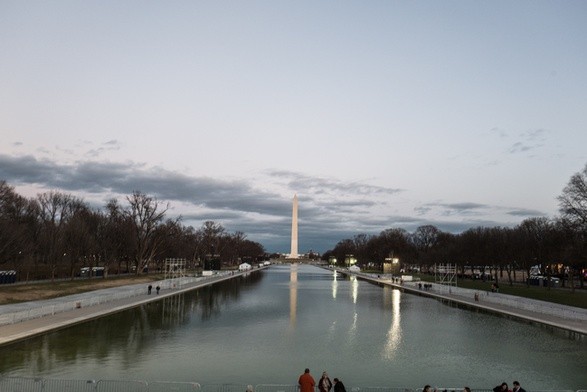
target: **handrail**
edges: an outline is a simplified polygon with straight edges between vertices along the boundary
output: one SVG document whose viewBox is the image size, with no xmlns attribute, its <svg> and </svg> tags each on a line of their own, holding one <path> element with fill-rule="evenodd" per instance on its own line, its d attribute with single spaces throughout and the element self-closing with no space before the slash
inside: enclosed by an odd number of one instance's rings
<svg viewBox="0 0 587 392">
<path fill-rule="evenodd" d="M 61 392 L 66 390 L 70 392 L 151 392 L 167 391 L 188 392 L 297 392 L 300 388 L 295 384 L 257 384 L 252 388 L 253 384 L 201 384 L 197 382 L 128 380 L 76 380 L 24 377 L 0 377 L 0 391 L 39 392 Z M 358 392 L 421 392 L 422 388 L 401 387 L 347 386 L 347 391 Z M 587 388 L 574 390 L 531 390 L 531 392 L 587 392 Z M 442 392 L 461 392 L 464 388 L 456 387 L 437 387 L 436 390 Z M 470 388 L 474 392 L 490 392 L 493 388 Z M 314 392 L 319 392 L 317 386 Z"/>
</svg>

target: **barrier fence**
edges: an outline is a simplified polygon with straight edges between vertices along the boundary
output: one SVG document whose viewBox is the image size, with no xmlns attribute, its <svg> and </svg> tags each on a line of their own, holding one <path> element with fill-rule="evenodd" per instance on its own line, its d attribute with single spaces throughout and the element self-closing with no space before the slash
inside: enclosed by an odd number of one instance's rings
<svg viewBox="0 0 587 392">
<path fill-rule="evenodd" d="M 155 381 L 133 380 L 69 380 L 14 377 L 0 377 L 0 391 L 5 392 L 296 392 L 300 390 L 296 384 L 259 384 L 255 385 L 239 384 L 210 384 L 204 385 L 194 382 Z M 371 387 L 347 387 L 347 392 L 422 392 L 422 388 Z M 436 387 L 438 392 L 463 392 L 463 387 Z M 528 392 L 587 392 L 585 389 L 573 390 L 539 390 L 527 389 Z M 493 389 L 479 388 L 470 388 L 474 392 L 493 392 Z M 319 392 L 317 387 L 314 392 Z"/>
</svg>

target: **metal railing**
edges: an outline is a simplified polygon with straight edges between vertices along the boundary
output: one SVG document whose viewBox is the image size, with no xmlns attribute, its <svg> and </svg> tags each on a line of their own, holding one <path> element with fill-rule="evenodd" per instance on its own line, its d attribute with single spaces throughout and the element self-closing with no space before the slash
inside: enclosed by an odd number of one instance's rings
<svg viewBox="0 0 587 392">
<path fill-rule="evenodd" d="M 0 377 L 0 391 L 5 392 L 244 392 L 249 391 L 252 384 L 211 384 L 201 385 L 196 382 L 125 380 L 70 380 L 15 377 Z M 258 384 L 253 386 L 252 392 L 295 392 L 299 390 L 298 385 L 292 384 Z M 347 391 L 352 392 L 422 392 L 422 388 L 376 387 L 347 387 Z M 435 387 L 437 392 L 462 392 L 463 387 Z M 532 392 L 587 392 L 586 388 L 577 390 L 528 390 Z M 492 392 L 492 389 L 482 388 L 471 388 L 473 392 Z M 319 392 L 317 387 L 314 392 Z"/>
</svg>

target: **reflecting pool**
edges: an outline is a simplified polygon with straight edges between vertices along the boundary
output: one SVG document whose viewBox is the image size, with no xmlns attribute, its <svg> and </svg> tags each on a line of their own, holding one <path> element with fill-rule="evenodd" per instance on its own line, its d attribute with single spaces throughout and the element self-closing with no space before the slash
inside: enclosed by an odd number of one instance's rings
<svg viewBox="0 0 587 392">
<path fill-rule="evenodd" d="M 19 343 L 0 348 L 0 372 L 6 376 L 40 377 L 72 379 L 128 379 L 194 381 L 203 384 L 233 383 L 244 384 L 295 384 L 306 366 L 317 379 L 324 369 L 350 386 L 383 386 L 418 388 L 426 384 L 450 387 L 490 388 L 504 381 L 519 380 L 526 389 L 587 389 L 587 339 L 562 331 L 491 314 L 458 308 L 452 305 L 340 275 L 310 265 L 278 265 L 247 275 Z"/>
</svg>

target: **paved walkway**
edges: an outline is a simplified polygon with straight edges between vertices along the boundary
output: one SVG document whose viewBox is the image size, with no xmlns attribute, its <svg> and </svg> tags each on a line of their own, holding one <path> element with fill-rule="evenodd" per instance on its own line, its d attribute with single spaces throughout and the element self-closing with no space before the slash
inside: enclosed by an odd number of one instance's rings
<svg viewBox="0 0 587 392">
<path fill-rule="evenodd" d="M 406 284 L 401 284 L 395 283 L 388 279 L 382 279 L 375 276 L 371 276 L 364 274 L 358 274 L 360 278 L 381 284 L 389 285 L 402 290 L 416 294 L 431 297 L 456 303 L 470 307 L 501 314 L 562 329 L 587 336 L 587 320 L 583 317 L 561 317 L 537 311 L 528 310 L 512 305 L 484 302 L 482 296 L 479 301 L 475 301 L 474 297 L 455 294 L 441 293 L 419 289 L 416 285 L 411 286 Z M 587 314 L 587 310 L 581 309 L 577 310 L 583 315 Z M 339 271 L 347 274 L 349 272 Z"/>
<path fill-rule="evenodd" d="M 0 326 L 0 346 L 19 341 L 51 331 L 63 328 L 124 310 L 198 288 L 245 274 L 241 271 L 235 273 L 212 277 L 200 280 L 174 288 L 164 289 L 157 295 L 153 288 L 152 294 L 148 295 L 145 283 L 138 285 L 124 286 L 100 290 L 100 295 L 111 295 L 139 288 L 144 294 L 136 296 L 127 297 L 100 304 L 72 309 L 53 314 L 24 321 Z M 0 315 L 20 311 L 27 308 L 45 306 L 50 306 L 54 303 L 60 302 L 70 302 L 81 301 L 96 294 L 96 292 L 89 292 L 43 301 L 38 301 L 0 306 Z"/>
</svg>

